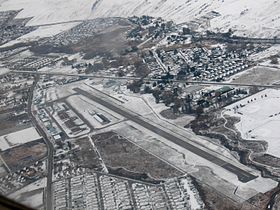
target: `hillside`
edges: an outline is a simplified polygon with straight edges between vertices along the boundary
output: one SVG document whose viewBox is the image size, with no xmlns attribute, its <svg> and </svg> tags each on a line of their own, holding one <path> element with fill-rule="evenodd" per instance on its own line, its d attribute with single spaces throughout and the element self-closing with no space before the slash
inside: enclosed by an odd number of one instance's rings
<svg viewBox="0 0 280 210">
<path fill-rule="evenodd" d="M 80 19 L 85 19 L 91 14 L 92 0 L 68 0 L 70 1 L 64 0 L 0 0 L 0 11 L 11 10 L 17 10 L 24 9 L 19 13 L 18 18 L 33 17 L 33 19 L 27 25 L 34 25 L 59 22 Z"/>
<path fill-rule="evenodd" d="M 280 34 L 280 2 L 275 0 L 257 0 L 259 1 L 251 0 L 136 0 L 122 0 L 112 3 L 112 0 L 97 0 L 95 5 L 93 8 L 92 17 L 109 16 L 127 16 L 147 14 L 153 16 L 163 17 L 167 19 L 171 19 L 178 23 L 188 22 L 204 15 L 211 11 L 219 12 L 221 16 L 212 20 L 211 25 L 211 30 L 221 30 L 225 31 L 231 28 L 237 31 L 237 35 L 254 36 L 264 37 L 268 36 L 272 37 Z"/>
<path fill-rule="evenodd" d="M 259 37 L 271 37 L 280 35 L 280 1 L 274 0 L 186 0 L 121 0 L 117 1 L 109 0 L 72 0 L 68 1 L 62 0 L 0 0 L 0 10 L 20 9 L 24 9 L 17 17 L 27 17 L 34 16 L 30 23 L 30 25 L 89 18 L 120 16 L 125 17 L 136 15 L 139 16 L 144 14 L 173 20 L 177 23 L 184 23 L 200 17 L 211 11 L 216 11 L 222 15 L 212 20 L 210 26 L 210 30 L 220 30 L 225 31 L 231 28 L 239 35 Z"/>
</svg>

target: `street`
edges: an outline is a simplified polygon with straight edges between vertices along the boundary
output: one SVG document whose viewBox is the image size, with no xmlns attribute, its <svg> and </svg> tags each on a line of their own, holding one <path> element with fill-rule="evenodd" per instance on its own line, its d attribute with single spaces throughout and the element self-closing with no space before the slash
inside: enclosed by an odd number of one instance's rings
<svg viewBox="0 0 280 210">
<path fill-rule="evenodd" d="M 33 114 L 32 109 L 33 93 L 37 84 L 39 80 L 39 76 L 37 76 L 36 75 L 35 80 L 31 88 L 30 93 L 28 100 L 28 114 L 30 117 L 33 124 L 36 128 L 38 132 L 43 138 L 47 146 L 48 151 L 47 170 L 47 184 L 45 197 L 46 209 L 48 210 L 52 210 L 52 180 L 53 162 L 53 158 L 54 150 L 52 142 L 49 139 L 47 135 L 43 129 L 41 127 L 37 121 L 37 120 Z"/>
</svg>

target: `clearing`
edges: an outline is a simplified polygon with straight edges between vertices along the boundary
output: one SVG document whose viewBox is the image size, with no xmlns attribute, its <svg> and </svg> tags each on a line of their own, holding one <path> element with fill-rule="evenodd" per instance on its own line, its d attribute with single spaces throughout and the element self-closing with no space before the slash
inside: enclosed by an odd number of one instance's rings
<svg viewBox="0 0 280 210">
<path fill-rule="evenodd" d="M 156 157 L 124 138 L 113 132 L 109 132 L 105 133 L 99 134 L 92 136 L 92 138 L 106 166 L 110 167 L 114 169 L 119 169 L 121 168 L 132 172 L 141 174 L 140 179 L 144 179 L 151 178 L 158 179 L 162 179 L 174 177 L 182 175 L 179 171 Z"/>
<path fill-rule="evenodd" d="M 229 110 L 229 111 L 224 112 L 230 116 L 239 117 L 240 121 L 235 125 L 238 130 L 241 134 L 242 138 L 248 140 L 263 140 L 268 142 L 268 148 L 267 153 L 276 157 L 280 158 L 280 152 L 279 154 L 280 144 L 279 138 L 280 136 L 280 132 L 279 128 L 280 124 L 280 91 L 273 89 L 267 89 L 247 98 L 242 100 L 225 108 Z"/>
<path fill-rule="evenodd" d="M 42 138 L 34 127 L 31 127 L 26 129 L 12 133 L 6 135 L 0 136 L 0 148 L 2 151 L 21 145 L 30 142 L 38 140 Z"/>
</svg>

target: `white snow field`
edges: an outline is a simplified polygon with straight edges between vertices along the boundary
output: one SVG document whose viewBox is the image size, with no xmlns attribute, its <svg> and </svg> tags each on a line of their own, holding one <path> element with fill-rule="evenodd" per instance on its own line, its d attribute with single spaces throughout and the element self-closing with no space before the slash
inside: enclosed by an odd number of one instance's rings
<svg viewBox="0 0 280 210">
<path fill-rule="evenodd" d="M 225 111 L 225 114 L 238 117 L 240 118 L 240 122 L 236 124 L 236 127 L 241 134 L 243 139 L 252 140 L 263 140 L 268 142 L 268 148 L 267 153 L 276 157 L 280 157 L 280 107 L 280 90 L 272 89 L 267 89 L 256 94 L 250 97 L 229 106 L 225 108 L 231 111 Z M 239 104 L 246 105 L 241 108 Z M 237 105 L 239 108 L 235 108 Z"/>
<path fill-rule="evenodd" d="M 47 182 L 47 178 L 43 178 L 39 180 L 30 184 L 19 190 L 9 195 L 8 197 L 24 204 L 33 208 L 40 209 L 44 202 L 44 189 L 46 186 Z"/>
<path fill-rule="evenodd" d="M 129 16 L 146 14 L 173 20 L 177 23 L 184 23 L 200 17 L 212 11 L 220 12 L 221 16 L 216 18 L 211 21 L 211 28 L 213 29 L 225 31 L 231 28 L 238 31 L 237 34 L 251 36 L 274 36 L 279 34 L 280 16 L 278 11 L 280 10 L 280 2 L 273 0 L 228 0 L 224 1 L 220 0 L 199 0 L 195 1 L 191 0 L 124 0 L 117 1 L 107 0 L 100 0 L 93 9 L 93 17 L 108 16 Z"/>
<path fill-rule="evenodd" d="M 41 1 L 35 0 L 6 0 L 4 1 L 0 1 L 0 11 L 11 10 L 17 10 L 24 9 L 18 14 L 17 18 L 33 17 L 31 21 L 27 25 L 38 25 L 52 23 L 69 21 L 86 19 L 90 15 L 91 11 L 92 4 L 92 0 L 82 0 L 84 1 L 76 0 L 39 0 Z"/>
<path fill-rule="evenodd" d="M 3 75 L 9 72 L 9 69 L 2 67 L 0 67 L 0 75 Z"/>
<path fill-rule="evenodd" d="M 38 140 L 42 138 L 34 127 L 32 127 L 19 131 L 5 135 L 1 136 L 0 139 L 0 149 L 2 150 L 6 150 L 11 148 L 17 146 L 33 141 Z"/>
<path fill-rule="evenodd" d="M 219 31 L 219 30 L 226 31 L 230 28 L 237 30 L 235 34 L 257 37 L 273 37 L 280 34 L 280 13 L 280 1 L 272 0 L 225 0 L 227 1 L 219 0 L 142 0 L 120 0 L 116 1 L 112 0 L 48 0 L 10 0 L 0 1 L 0 10 L 6 10 L 23 9 L 18 16 L 18 18 L 29 17 L 35 17 L 27 24 L 33 25 L 60 22 L 83 19 L 89 18 L 108 17 L 126 17 L 136 15 L 140 16 L 144 14 L 167 19 L 173 20 L 177 23 L 184 23 L 200 17 L 212 11 L 220 12 L 221 16 L 213 19 L 210 24 L 210 28 Z"/>
</svg>

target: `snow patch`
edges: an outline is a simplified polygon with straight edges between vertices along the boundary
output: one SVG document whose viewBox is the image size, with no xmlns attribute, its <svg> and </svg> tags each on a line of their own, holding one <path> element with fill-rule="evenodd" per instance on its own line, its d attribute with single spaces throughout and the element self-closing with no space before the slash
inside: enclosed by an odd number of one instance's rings
<svg viewBox="0 0 280 210">
<path fill-rule="evenodd" d="M 33 141 L 41 139 L 41 137 L 37 131 L 34 127 L 32 127 L 20 131 L 8 134 L 0 137 L 0 148 L 1 150 L 5 150 Z"/>
</svg>

